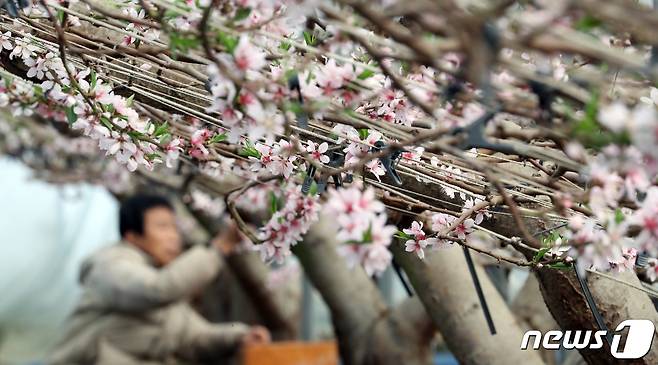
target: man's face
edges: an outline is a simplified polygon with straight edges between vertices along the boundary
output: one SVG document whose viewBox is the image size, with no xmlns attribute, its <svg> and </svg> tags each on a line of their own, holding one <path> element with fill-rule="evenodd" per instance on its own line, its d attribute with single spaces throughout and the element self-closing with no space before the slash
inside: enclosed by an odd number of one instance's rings
<svg viewBox="0 0 658 365">
<path fill-rule="evenodd" d="M 173 211 L 166 207 L 155 207 L 147 210 L 144 214 L 143 234 L 137 234 L 133 232 L 128 232 L 126 238 L 146 252 L 155 260 L 156 265 L 163 266 L 174 260 L 180 254 L 182 245 L 180 236 L 176 222 L 176 217 Z"/>
</svg>

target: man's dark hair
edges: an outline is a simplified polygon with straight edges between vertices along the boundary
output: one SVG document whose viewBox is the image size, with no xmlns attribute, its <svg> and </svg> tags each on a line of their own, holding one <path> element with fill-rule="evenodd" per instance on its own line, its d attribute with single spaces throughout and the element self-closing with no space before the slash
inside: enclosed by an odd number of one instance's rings
<svg viewBox="0 0 658 365">
<path fill-rule="evenodd" d="M 163 207 L 171 209 L 173 211 L 174 209 L 172 205 L 165 197 L 156 195 L 144 194 L 137 194 L 125 200 L 121 205 L 119 216 L 119 227 L 121 238 L 129 231 L 132 231 L 139 234 L 143 234 L 144 230 L 144 214 L 150 209 L 157 207 Z"/>
</svg>

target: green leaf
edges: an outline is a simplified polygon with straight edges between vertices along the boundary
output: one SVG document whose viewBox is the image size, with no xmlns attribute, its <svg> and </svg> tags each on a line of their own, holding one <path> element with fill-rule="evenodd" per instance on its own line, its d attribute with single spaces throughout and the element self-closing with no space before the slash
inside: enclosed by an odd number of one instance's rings
<svg viewBox="0 0 658 365">
<path fill-rule="evenodd" d="M 396 237 L 409 240 L 409 239 L 413 239 L 414 237 L 408 234 L 407 234 L 400 230 L 398 230 L 396 234 Z"/>
<path fill-rule="evenodd" d="M 287 51 L 291 48 L 292 44 L 289 42 L 285 41 L 281 41 L 280 46 L 279 44 L 279 49 L 283 49 L 281 50 Z"/>
<path fill-rule="evenodd" d="M 70 127 L 73 123 L 77 121 L 77 114 L 75 114 L 73 106 L 70 106 L 65 109 L 67 120 Z"/>
<path fill-rule="evenodd" d="M 362 73 L 357 76 L 358 79 L 363 80 L 364 80 L 374 75 L 374 72 L 371 70 L 364 70 Z"/>
<path fill-rule="evenodd" d="M 195 36 L 191 35 L 185 35 L 175 32 L 170 32 L 170 49 L 174 55 L 178 53 L 188 53 L 190 49 L 198 48 L 201 44 L 201 40 Z"/>
<path fill-rule="evenodd" d="M 542 240 L 545 246 L 550 247 L 552 247 L 554 242 L 556 242 L 558 238 L 561 238 L 561 235 L 557 232 L 559 231 L 552 231 L 546 235 Z"/>
<path fill-rule="evenodd" d="M 308 31 L 304 31 L 303 34 L 304 39 L 306 44 L 310 46 L 315 46 L 315 45 L 317 41 L 316 35 Z"/>
<path fill-rule="evenodd" d="M 279 197 L 272 191 L 270 191 L 270 213 L 273 214 L 279 211 L 283 206 L 283 202 L 280 197 Z"/>
<path fill-rule="evenodd" d="M 252 10 L 250 7 L 245 7 L 247 8 L 240 8 L 236 11 L 236 15 L 234 16 L 233 21 L 237 22 L 245 19 L 250 15 Z"/>
<path fill-rule="evenodd" d="M 126 106 L 131 107 L 133 103 L 134 98 L 134 94 L 132 94 L 127 98 L 126 102 Z"/>
<path fill-rule="evenodd" d="M 114 106 L 111 104 L 101 104 L 103 111 L 113 113 L 114 111 Z"/>
<path fill-rule="evenodd" d="M 208 144 L 218 143 L 226 140 L 227 138 L 227 137 L 226 133 L 223 133 L 219 134 L 215 134 L 210 140 L 209 138 Z"/>
<path fill-rule="evenodd" d="M 108 117 L 101 117 L 100 120 L 101 124 L 102 124 L 111 131 L 112 129 L 113 131 L 113 126 L 107 118 Z"/>
<path fill-rule="evenodd" d="M 245 144 L 245 148 L 244 146 L 239 152 L 239 156 L 240 155 L 244 157 L 254 157 L 259 159 L 261 158 L 261 154 L 260 153 L 254 146 L 251 142 L 247 141 Z"/>
<path fill-rule="evenodd" d="M 10 89 L 13 82 L 13 78 L 11 77 L 3 76 L 4 80 L 5 88 Z"/>
<path fill-rule="evenodd" d="M 568 271 L 573 269 L 573 266 L 561 262 L 548 265 L 551 268 L 555 269 L 566 270 Z"/>
<path fill-rule="evenodd" d="M 287 69 L 284 74 L 285 80 L 289 80 L 297 75 L 297 71 L 294 69 Z"/>
<path fill-rule="evenodd" d="M 167 121 L 164 122 L 164 123 L 157 126 L 153 134 L 155 137 L 159 137 L 169 133 L 169 126 Z"/>
<path fill-rule="evenodd" d="M 144 137 L 144 134 L 140 133 L 142 132 L 134 131 L 130 131 L 126 133 L 135 140 L 139 140 Z"/>
<path fill-rule="evenodd" d="M 311 71 L 310 73 L 309 71 L 306 79 L 305 82 L 308 84 L 315 78 L 314 73 Z"/>
<path fill-rule="evenodd" d="M 353 118 L 359 118 L 359 114 L 356 111 L 349 109 L 346 108 L 341 111 L 344 113 L 346 113 L 344 114 Z"/>
<path fill-rule="evenodd" d="M 160 136 L 159 135 L 159 140 L 160 144 L 165 144 L 169 142 L 171 140 L 172 136 L 168 131 L 167 133 L 165 133 Z"/>
<path fill-rule="evenodd" d="M 316 181 L 312 181 L 311 186 L 309 190 L 309 196 L 313 196 L 317 195 L 318 191 L 318 183 L 317 185 Z"/>
<path fill-rule="evenodd" d="M 177 17 L 181 15 L 178 11 L 174 10 L 171 8 L 167 8 L 164 14 L 163 18 L 166 19 L 172 19 Z"/>
<path fill-rule="evenodd" d="M 588 102 L 586 105 L 586 109 L 585 110 L 586 114 L 586 118 L 592 120 L 596 120 L 598 109 L 599 100 L 599 96 L 598 93 L 594 92 L 593 94 L 592 92 L 592 97 Z"/>
<path fill-rule="evenodd" d="M 59 21 L 59 23 L 63 25 L 64 21 L 65 12 L 62 10 L 58 10 L 57 13 L 57 18 Z"/>
<path fill-rule="evenodd" d="M 362 128 L 358 130 L 360 139 L 363 140 L 364 140 L 368 137 L 369 133 L 368 129 L 364 128 Z"/>
<path fill-rule="evenodd" d="M 97 73 L 92 69 L 91 68 L 90 75 L 90 80 L 91 90 L 94 90 L 97 84 Z"/>
<path fill-rule="evenodd" d="M 410 72 L 411 68 L 411 64 L 407 61 L 401 61 L 400 64 L 402 68 L 402 70 L 406 73 Z"/>
<path fill-rule="evenodd" d="M 539 249 L 539 250 L 535 255 L 533 258 L 533 262 L 539 262 L 550 249 L 551 248 L 546 247 Z"/>
<path fill-rule="evenodd" d="M 363 241 L 364 243 L 368 243 L 372 242 L 372 225 L 370 224 L 367 230 L 364 232 L 363 237 Z"/>
<path fill-rule="evenodd" d="M 250 157 L 254 157 L 259 159 L 261 158 L 261 154 L 257 150 L 252 148 L 253 149 L 247 149 L 243 150 L 244 152 L 244 156 Z"/>
<path fill-rule="evenodd" d="M 303 109 L 300 103 L 296 101 L 289 101 L 285 103 L 285 110 L 291 111 L 297 115 L 302 114 L 304 110 Z"/>
<path fill-rule="evenodd" d="M 232 54 L 235 49 L 238 45 L 239 39 L 236 37 L 231 36 L 223 32 L 218 32 L 217 37 L 217 41 L 225 47 L 227 51 L 228 52 Z"/>
<path fill-rule="evenodd" d="M 34 88 L 34 93 L 37 98 L 39 98 L 43 97 L 43 90 L 40 85 L 35 85 Z"/>
<path fill-rule="evenodd" d="M 619 224 L 620 223 L 623 221 L 624 221 L 625 217 L 623 213 L 620 208 L 617 208 L 615 212 L 615 223 Z"/>
<path fill-rule="evenodd" d="M 145 159 L 149 160 L 147 161 L 152 161 L 156 159 L 160 159 L 160 157 L 161 157 L 159 153 L 149 153 L 144 155 Z"/>
<path fill-rule="evenodd" d="M 590 15 L 585 15 L 576 22 L 575 27 L 577 30 L 585 32 L 591 31 L 593 29 L 597 27 L 600 27 L 603 23 L 598 19 Z"/>
<path fill-rule="evenodd" d="M 585 107 L 585 115 L 582 120 L 578 121 L 574 126 L 571 131 L 572 136 L 583 143 L 586 147 L 598 149 L 606 145 L 609 139 L 604 135 L 597 121 L 598 103 L 598 95 L 593 92 L 592 97 Z"/>
</svg>

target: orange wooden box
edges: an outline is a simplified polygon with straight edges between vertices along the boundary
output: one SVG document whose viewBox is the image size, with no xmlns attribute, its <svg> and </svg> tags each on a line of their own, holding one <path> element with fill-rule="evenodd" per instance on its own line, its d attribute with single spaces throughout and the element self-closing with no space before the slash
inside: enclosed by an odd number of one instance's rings
<svg viewBox="0 0 658 365">
<path fill-rule="evenodd" d="M 335 341 L 309 342 L 300 342 L 292 341 L 290 342 L 279 342 L 263 345 L 251 345 L 244 348 L 242 356 L 242 365 L 337 365 L 339 361 L 337 346 Z"/>
</svg>

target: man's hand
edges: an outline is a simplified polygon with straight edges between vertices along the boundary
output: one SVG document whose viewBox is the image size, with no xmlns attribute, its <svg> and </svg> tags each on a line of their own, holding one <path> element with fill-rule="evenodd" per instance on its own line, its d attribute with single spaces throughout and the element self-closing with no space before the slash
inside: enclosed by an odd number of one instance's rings
<svg viewBox="0 0 658 365">
<path fill-rule="evenodd" d="M 231 219 L 226 226 L 213 238 L 212 243 L 224 255 L 228 255 L 232 253 L 237 245 L 242 241 L 242 235 L 236 224 Z"/>
<path fill-rule="evenodd" d="M 247 334 L 243 336 L 242 341 L 242 345 L 262 344 L 266 344 L 271 342 L 271 337 L 269 331 L 265 327 L 261 326 L 252 326 Z"/>
</svg>

